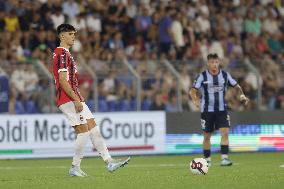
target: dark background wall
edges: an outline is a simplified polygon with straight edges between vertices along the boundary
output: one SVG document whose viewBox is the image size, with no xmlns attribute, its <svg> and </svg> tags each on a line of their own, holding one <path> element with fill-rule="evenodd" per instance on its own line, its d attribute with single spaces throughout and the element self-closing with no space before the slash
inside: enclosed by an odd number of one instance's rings
<svg viewBox="0 0 284 189">
<path fill-rule="evenodd" d="M 173 134 L 188 133 L 201 133 L 200 118 L 200 113 L 198 112 L 185 112 L 181 113 L 167 113 L 166 117 L 167 133 Z M 252 112 L 230 112 L 229 114 L 231 118 L 231 127 L 234 127 L 235 125 L 242 124 L 284 124 L 284 111 L 256 111 Z"/>
</svg>

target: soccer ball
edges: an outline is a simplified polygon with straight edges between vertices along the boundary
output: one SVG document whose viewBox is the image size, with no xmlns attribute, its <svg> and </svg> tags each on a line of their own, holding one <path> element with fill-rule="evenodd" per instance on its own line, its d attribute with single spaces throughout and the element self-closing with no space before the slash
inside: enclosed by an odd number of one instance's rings
<svg viewBox="0 0 284 189">
<path fill-rule="evenodd" d="M 203 158 L 197 158 L 193 159 L 190 163 L 190 171 L 195 175 L 204 175 L 208 173 L 208 165 L 207 161 Z"/>
</svg>

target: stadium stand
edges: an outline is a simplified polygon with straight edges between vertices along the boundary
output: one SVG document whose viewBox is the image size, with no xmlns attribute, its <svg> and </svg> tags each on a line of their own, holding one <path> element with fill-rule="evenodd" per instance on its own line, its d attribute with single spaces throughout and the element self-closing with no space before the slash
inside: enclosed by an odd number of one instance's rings
<svg viewBox="0 0 284 189">
<path fill-rule="evenodd" d="M 10 0 L 0 2 L 0 72 L 6 73 L 10 81 L 9 112 L 17 114 L 56 112 L 56 108 L 51 108 L 50 86 L 54 84 L 40 65 L 44 65 L 46 69 L 50 70 L 52 52 L 58 44 L 55 29 L 61 23 L 69 23 L 77 27 L 77 39 L 72 51 L 77 63 L 80 74 L 81 92 L 86 99 L 88 105 L 92 111 L 134 111 L 138 108 L 137 97 L 141 97 L 141 110 L 165 110 L 171 112 L 179 111 L 178 98 L 183 111 L 195 111 L 187 93 L 197 73 L 205 67 L 207 53 L 216 52 L 222 59 L 222 65 L 224 69 L 229 70 L 243 87 L 251 102 L 249 106 L 245 108 L 235 99 L 229 101 L 229 109 L 238 111 L 259 109 L 264 110 L 284 109 L 284 54 L 283 50 L 284 38 L 284 5 L 282 1 L 254 0 L 243 1 L 239 0 L 229 1 L 207 0 L 178 0 L 174 1 L 164 0 L 62 0 Z M 141 91 L 137 94 L 136 77 L 129 70 L 130 65 L 141 79 Z M 163 61 L 168 61 L 179 74 L 178 80 L 169 67 Z M 234 95 L 234 90 L 229 90 L 227 96 Z M 122 60 L 127 60 L 127 67 Z"/>
</svg>

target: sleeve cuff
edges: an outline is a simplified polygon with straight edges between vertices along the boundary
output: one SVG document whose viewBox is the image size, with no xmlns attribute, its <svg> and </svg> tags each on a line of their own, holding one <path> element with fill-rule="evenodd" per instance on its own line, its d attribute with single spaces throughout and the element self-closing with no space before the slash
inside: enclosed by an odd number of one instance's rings
<svg viewBox="0 0 284 189">
<path fill-rule="evenodd" d="M 194 86 L 190 87 L 197 90 L 198 90 L 200 89 Z"/>
<path fill-rule="evenodd" d="M 67 69 L 65 68 L 61 68 L 63 69 L 59 69 L 58 72 L 58 73 L 61 72 L 67 72 Z"/>
<path fill-rule="evenodd" d="M 236 87 L 238 84 L 237 82 L 234 86 L 233 84 L 232 87 Z"/>
</svg>

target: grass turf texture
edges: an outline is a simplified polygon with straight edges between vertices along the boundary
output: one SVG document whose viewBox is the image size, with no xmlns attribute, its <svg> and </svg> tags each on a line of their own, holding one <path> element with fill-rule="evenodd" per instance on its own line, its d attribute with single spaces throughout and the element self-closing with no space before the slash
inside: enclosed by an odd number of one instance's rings
<svg viewBox="0 0 284 189">
<path fill-rule="evenodd" d="M 212 155 L 213 165 L 206 176 L 200 176 L 192 175 L 189 170 L 189 161 L 196 157 L 201 157 L 201 154 L 193 155 L 159 156 L 134 156 L 126 167 L 121 169 L 114 173 L 108 173 L 101 159 L 97 158 L 88 158 L 84 159 L 81 166 L 83 170 L 87 172 L 89 176 L 85 178 L 72 178 L 67 175 L 71 159 L 55 159 L 33 160 L 0 160 L 0 189 L 53 189 L 73 189 L 77 188 L 84 189 L 107 189 L 111 188 L 118 189 L 147 189 L 156 188 L 171 189 L 178 188 L 215 189 L 234 189 L 232 188 L 241 189 L 263 189 L 261 188 L 277 189 L 284 188 L 284 151 L 277 153 L 234 153 L 230 155 L 235 164 L 231 167 L 219 167 L 220 157 L 218 154 Z"/>
</svg>

